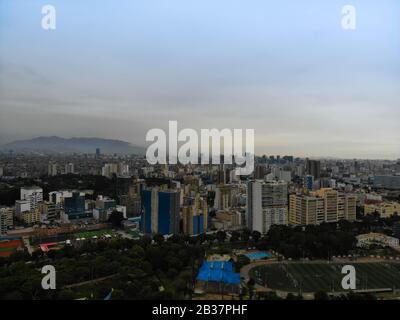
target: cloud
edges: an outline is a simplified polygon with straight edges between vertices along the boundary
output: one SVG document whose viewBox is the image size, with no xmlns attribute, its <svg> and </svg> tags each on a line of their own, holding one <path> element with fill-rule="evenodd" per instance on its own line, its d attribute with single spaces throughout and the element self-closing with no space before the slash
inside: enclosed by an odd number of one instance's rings
<svg viewBox="0 0 400 320">
<path fill-rule="evenodd" d="M 169 120 L 178 120 L 180 128 L 254 128 L 256 132 L 256 150 L 260 153 L 291 153 L 296 155 L 354 157 L 399 157 L 400 130 L 398 126 L 400 98 L 397 93 L 400 86 L 400 47 L 397 9 L 398 3 L 389 0 L 384 7 L 365 0 L 361 9 L 364 18 L 356 32 L 349 34 L 340 29 L 340 10 L 336 11 L 335 3 L 310 2 L 309 6 L 286 1 L 268 5 L 261 0 L 245 4 L 238 1 L 213 3 L 206 1 L 195 4 L 179 1 L 134 4 L 120 1 L 120 9 L 111 13 L 106 2 L 99 2 L 95 9 L 83 3 L 54 2 L 60 13 L 56 33 L 45 33 L 31 14 L 32 5 L 24 6 L 17 0 L 12 6 L 1 5 L 10 15 L 0 37 L 0 48 L 7 48 L 0 55 L 0 139 L 7 140 L 45 135 L 88 136 L 122 139 L 138 145 L 144 145 L 147 129 L 166 128 Z"/>
</svg>

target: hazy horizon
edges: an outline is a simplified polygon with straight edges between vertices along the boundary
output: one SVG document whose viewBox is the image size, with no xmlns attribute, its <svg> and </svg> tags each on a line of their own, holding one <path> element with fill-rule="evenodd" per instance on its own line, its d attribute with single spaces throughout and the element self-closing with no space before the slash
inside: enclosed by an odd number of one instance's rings
<svg viewBox="0 0 400 320">
<path fill-rule="evenodd" d="M 312 156 L 308 155 L 304 155 L 284 153 L 279 154 L 265 153 L 259 153 L 255 152 L 255 157 L 261 157 L 265 155 L 268 156 L 278 156 L 278 155 L 282 157 L 287 156 L 292 156 L 296 158 L 300 158 L 304 159 L 307 158 L 311 159 L 332 160 L 336 159 L 341 160 L 360 160 L 365 161 L 363 160 L 380 161 L 396 161 L 400 160 L 400 158 L 395 158 L 391 159 L 387 158 L 345 158 L 336 156 L 328 155 Z M 31 140 L 38 138 L 49 138 L 53 137 L 65 139 L 95 139 L 116 140 L 122 142 L 129 142 L 124 140 L 114 139 L 101 138 L 97 137 L 77 137 L 79 136 L 63 137 L 55 135 L 51 136 L 44 136 L 34 137 L 29 139 L 25 139 L 15 140 L 7 142 L 0 146 L 1 147 L 10 143 L 16 142 L 20 141 Z M 140 145 L 132 144 L 133 147 L 143 148 L 144 152 L 149 143 L 145 145 Z M 95 154 L 95 148 L 92 153 Z M 112 154 L 110 153 L 104 153 L 107 154 Z M 178 147 L 179 149 L 179 144 Z"/>
<path fill-rule="evenodd" d="M 92 137 L 123 140 L 138 146 L 145 146 L 146 131 L 153 128 L 167 129 L 169 120 L 177 120 L 179 129 L 188 128 L 244 128 L 255 129 L 256 154 L 307 156 L 316 158 L 329 157 L 347 159 L 400 159 L 400 2 L 393 0 L 354 0 L 348 2 L 357 8 L 357 30 L 345 31 L 341 27 L 343 1 L 333 0 L 323 2 L 315 0 L 295 1 L 230 0 L 212 1 L 159 0 L 146 2 L 122 0 L 118 1 L 100 0 L 90 3 L 51 0 L 57 11 L 57 30 L 46 31 L 41 28 L 41 9 L 45 1 L 0 0 L 0 144 L 42 136 L 77 137 Z"/>
</svg>

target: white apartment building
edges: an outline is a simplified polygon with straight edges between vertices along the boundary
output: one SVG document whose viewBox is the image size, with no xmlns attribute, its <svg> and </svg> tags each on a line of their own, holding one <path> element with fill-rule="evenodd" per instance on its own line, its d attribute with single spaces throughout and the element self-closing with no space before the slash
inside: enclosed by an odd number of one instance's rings
<svg viewBox="0 0 400 320">
<path fill-rule="evenodd" d="M 75 172 L 74 164 L 73 163 L 69 163 L 65 165 L 65 174 L 74 174 Z"/>
<path fill-rule="evenodd" d="M 31 209 L 31 204 L 29 200 L 17 200 L 15 203 L 15 215 L 18 217 L 20 217 L 23 212 L 30 211 Z"/>
<path fill-rule="evenodd" d="M 25 187 L 20 189 L 20 200 L 25 200 L 30 202 L 30 210 L 38 208 L 39 203 L 43 201 L 43 189 L 39 187 Z"/>
<path fill-rule="evenodd" d="M 246 213 L 247 225 L 249 229 L 257 231 L 261 233 L 267 233 L 271 226 L 275 224 L 285 225 L 287 224 L 288 202 L 288 188 L 287 183 L 283 181 L 275 182 L 251 181 L 247 185 L 247 200 Z"/>
</svg>

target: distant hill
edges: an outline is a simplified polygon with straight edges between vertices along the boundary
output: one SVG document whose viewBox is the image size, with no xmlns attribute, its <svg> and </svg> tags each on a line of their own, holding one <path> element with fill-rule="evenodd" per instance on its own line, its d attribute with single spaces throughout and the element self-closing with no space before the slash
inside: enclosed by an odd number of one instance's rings
<svg viewBox="0 0 400 320">
<path fill-rule="evenodd" d="M 127 142 L 119 140 L 113 140 L 97 138 L 70 138 L 68 139 L 55 136 L 50 137 L 39 137 L 27 140 L 19 140 L 0 146 L 0 151 L 7 152 L 11 150 L 18 153 L 29 153 L 33 152 L 52 153 L 95 153 L 96 148 L 100 148 L 102 154 L 134 154 L 141 155 L 145 154 L 144 148 L 132 145 Z"/>
</svg>

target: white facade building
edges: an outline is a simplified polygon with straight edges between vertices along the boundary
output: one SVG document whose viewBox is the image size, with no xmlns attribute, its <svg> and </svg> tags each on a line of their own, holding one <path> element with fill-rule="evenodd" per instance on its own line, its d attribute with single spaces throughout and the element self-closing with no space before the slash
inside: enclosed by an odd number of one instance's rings
<svg viewBox="0 0 400 320">
<path fill-rule="evenodd" d="M 62 190 L 64 191 L 53 191 L 49 193 L 49 202 L 57 204 L 62 204 L 64 199 L 72 197 L 72 191 Z M 80 195 L 85 195 L 85 193 L 80 192 Z"/>
<path fill-rule="evenodd" d="M 26 200 L 30 202 L 30 207 L 28 211 L 33 209 L 37 209 L 40 202 L 43 202 L 43 189 L 39 187 L 25 187 L 20 189 L 20 200 Z"/>
<path fill-rule="evenodd" d="M 15 215 L 19 217 L 20 217 L 23 212 L 30 211 L 31 209 L 31 204 L 29 200 L 17 200 L 15 203 Z"/>
<path fill-rule="evenodd" d="M 58 168 L 57 164 L 51 163 L 49 163 L 48 168 L 48 175 L 51 176 L 56 176 L 58 172 Z"/>
<path fill-rule="evenodd" d="M 65 174 L 74 174 L 75 172 L 74 165 L 73 163 L 69 163 L 65 165 Z"/>
<path fill-rule="evenodd" d="M 286 225 L 287 223 L 288 201 L 288 190 L 287 183 L 282 181 L 276 182 L 250 181 L 247 185 L 247 200 L 246 213 L 247 225 L 249 229 L 257 231 L 261 233 L 267 233 L 271 226 L 275 224 Z"/>
</svg>

